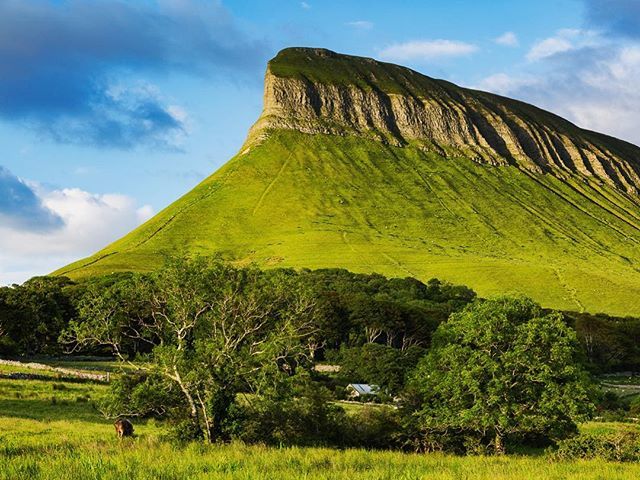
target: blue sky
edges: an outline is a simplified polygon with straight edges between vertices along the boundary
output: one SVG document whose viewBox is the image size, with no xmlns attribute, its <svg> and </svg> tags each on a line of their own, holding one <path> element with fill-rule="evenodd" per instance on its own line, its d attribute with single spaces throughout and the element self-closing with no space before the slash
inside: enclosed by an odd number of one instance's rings
<svg viewBox="0 0 640 480">
<path fill-rule="evenodd" d="M 428 75 L 526 100 L 565 116 L 580 125 L 640 144 L 640 2 L 633 0 L 473 0 L 428 1 L 269 0 L 259 1 L 171 0 L 0 0 L 0 259 L 0 283 L 20 282 L 33 275 L 43 274 L 106 245 L 179 197 L 235 154 L 261 110 L 263 77 L 266 61 L 286 46 L 319 46 L 345 53 L 370 56 L 412 67 Z"/>
</svg>

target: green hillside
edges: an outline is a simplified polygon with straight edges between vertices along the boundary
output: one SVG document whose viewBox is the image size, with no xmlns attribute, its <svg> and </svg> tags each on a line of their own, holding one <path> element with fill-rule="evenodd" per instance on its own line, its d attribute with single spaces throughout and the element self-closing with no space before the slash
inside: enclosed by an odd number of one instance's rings
<svg viewBox="0 0 640 480">
<path fill-rule="evenodd" d="M 640 315 L 640 199 L 612 177 L 628 186 L 634 184 L 633 171 L 618 162 L 616 168 L 627 173 L 625 178 L 604 167 L 610 178 L 582 173 L 579 168 L 562 168 L 562 157 L 558 156 L 559 167 L 523 168 L 522 159 L 485 162 L 467 153 L 472 150 L 484 158 L 497 158 L 494 150 L 443 146 L 441 141 L 426 149 L 424 140 L 402 136 L 396 146 L 359 132 L 339 134 L 258 122 L 242 152 L 202 183 L 133 232 L 88 259 L 81 260 L 56 272 L 76 278 L 122 270 L 150 270 L 162 263 L 165 256 L 177 254 L 217 254 L 240 263 L 254 262 L 262 266 L 321 267 L 342 267 L 359 272 L 377 272 L 394 276 L 414 276 L 425 280 L 434 277 L 471 286 L 482 296 L 503 293 L 525 293 L 548 307 L 623 315 Z M 616 148 L 638 150 L 629 144 L 609 139 L 613 146 L 598 148 L 602 156 Z M 287 71 L 271 73 L 287 76 L 302 70 L 291 61 Z M 335 71 L 337 81 L 344 82 L 349 73 Z M 299 75 L 309 82 L 309 71 Z M 609 138 L 579 131 L 590 137 Z M 568 129 L 580 130 L 565 121 Z"/>
</svg>

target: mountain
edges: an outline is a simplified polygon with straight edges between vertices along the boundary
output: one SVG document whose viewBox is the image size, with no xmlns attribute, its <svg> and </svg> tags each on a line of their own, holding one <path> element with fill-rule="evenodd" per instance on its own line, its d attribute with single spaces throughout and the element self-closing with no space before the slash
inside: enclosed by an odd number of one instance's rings
<svg viewBox="0 0 640 480">
<path fill-rule="evenodd" d="M 75 278 L 121 270 L 150 270 L 160 265 L 167 254 L 216 254 L 239 263 L 254 262 L 262 266 L 333 267 L 398 276 L 433 277 L 468 285 L 482 294 L 525 293 L 548 307 L 623 315 L 640 313 L 640 148 L 626 142 L 580 128 L 558 116 L 522 102 L 436 80 L 406 68 L 365 58 L 342 55 L 324 49 L 286 48 L 269 62 L 265 79 L 264 109 L 237 155 L 198 186 L 137 229 L 96 254 L 55 272 Z"/>
</svg>

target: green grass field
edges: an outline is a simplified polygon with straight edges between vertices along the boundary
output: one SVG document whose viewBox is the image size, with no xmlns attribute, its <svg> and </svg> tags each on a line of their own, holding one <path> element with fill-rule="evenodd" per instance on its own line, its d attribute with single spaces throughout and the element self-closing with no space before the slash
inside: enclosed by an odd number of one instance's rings
<svg viewBox="0 0 640 480">
<path fill-rule="evenodd" d="M 253 262 L 264 267 L 341 267 L 358 272 L 377 272 L 390 276 L 412 276 L 425 280 L 435 277 L 474 288 L 482 296 L 519 293 L 529 295 L 546 307 L 623 315 L 640 315 L 640 207 L 636 198 L 591 180 L 565 173 L 566 178 L 526 172 L 510 166 L 480 165 L 466 158 L 446 158 L 414 146 L 394 147 L 361 138 L 303 134 L 291 131 L 275 131 L 259 145 L 238 155 L 211 177 L 142 226 L 95 255 L 55 272 L 76 278 L 124 270 L 148 271 L 160 265 L 167 255 L 216 253 L 241 264 Z"/>
<path fill-rule="evenodd" d="M 118 441 L 110 420 L 104 420 L 92 404 L 108 388 L 103 385 L 66 383 L 53 378 L 49 381 L 0 379 L 0 479 L 12 480 L 29 479 L 147 479 L 151 480 L 186 479 L 395 479 L 493 479 L 634 479 L 640 477 L 640 465 L 595 461 L 553 462 L 541 452 L 531 456 L 481 457 L 461 457 L 439 454 L 408 454 L 384 451 L 375 452 L 355 449 L 342 451 L 324 448 L 272 448 L 237 444 L 208 446 L 196 443 L 177 447 L 163 439 L 163 427 L 153 422 L 136 422 L 136 438 Z M 581 429 L 594 433 L 606 433 L 623 429 L 638 429 L 634 424 L 593 423 L 585 425 Z M 3 366 L 0 373 L 13 371 Z"/>
</svg>

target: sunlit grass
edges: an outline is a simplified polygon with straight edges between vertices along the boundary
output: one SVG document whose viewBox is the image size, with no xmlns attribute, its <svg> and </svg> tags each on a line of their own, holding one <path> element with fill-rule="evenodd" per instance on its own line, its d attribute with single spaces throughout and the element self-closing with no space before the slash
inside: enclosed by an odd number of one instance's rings
<svg viewBox="0 0 640 480">
<path fill-rule="evenodd" d="M 598 461 L 552 462 L 545 455 L 494 457 L 461 457 L 439 454 L 409 454 L 391 451 L 341 450 L 322 448 L 274 448 L 234 444 L 209 446 L 197 443 L 179 446 L 164 440 L 165 427 L 153 421 L 143 422 L 134 420 L 136 435 L 133 439 L 117 440 L 111 420 L 104 419 L 95 408 L 95 403 L 106 390 L 104 385 L 69 383 L 53 379 L 48 381 L 22 380 L 0 380 L 0 480 L 62 479 L 139 480 L 188 479 L 374 479 L 535 479 L 539 480 L 556 479 L 634 479 L 640 477 L 640 465 Z M 592 423 L 582 426 L 583 432 L 604 433 L 638 427 L 614 423 Z"/>
<path fill-rule="evenodd" d="M 166 255 L 219 253 L 225 258 L 243 265 L 252 261 L 264 267 L 342 267 L 357 272 L 377 272 L 390 276 L 412 276 L 425 280 L 435 277 L 474 288 L 481 296 L 522 293 L 530 296 L 546 307 L 624 315 L 640 313 L 640 273 L 633 267 L 640 262 L 640 209 L 634 200 L 604 185 L 571 176 L 562 181 L 550 175 L 526 174 L 514 167 L 478 165 L 467 158 L 440 156 L 413 146 L 399 148 L 360 138 L 314 135 L 277 131 L 261 144 L 240 155 L 144 225 L 96 255 L 56 272 L 76 277 L 130 269 L 146 271 L 160 265 Z"/>
</svg>

